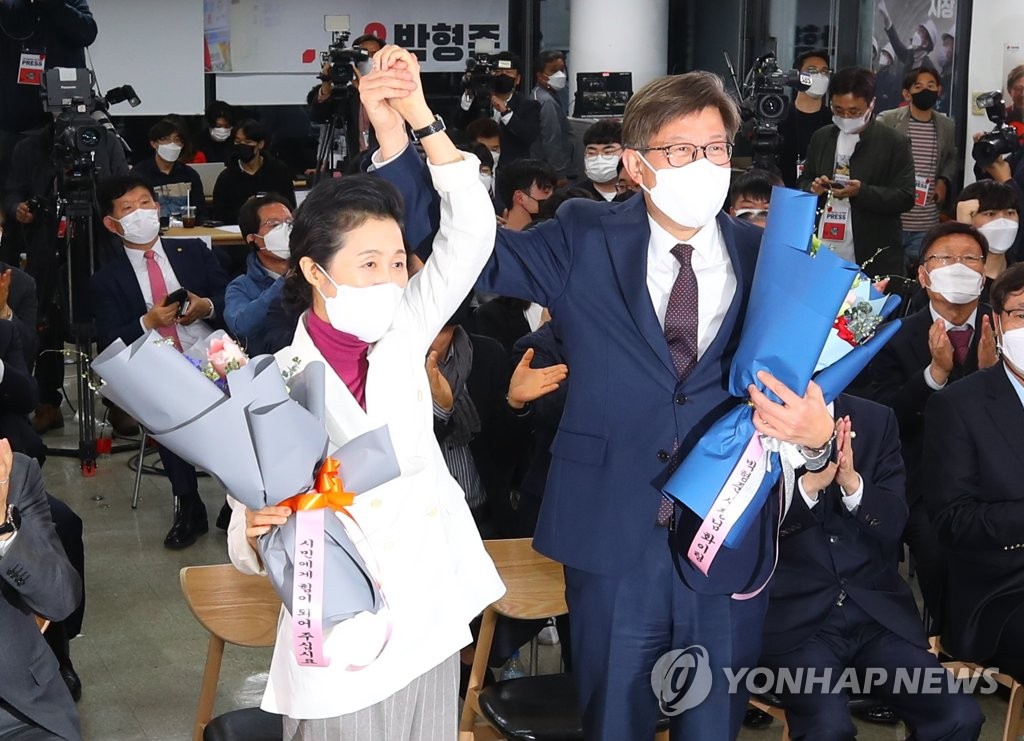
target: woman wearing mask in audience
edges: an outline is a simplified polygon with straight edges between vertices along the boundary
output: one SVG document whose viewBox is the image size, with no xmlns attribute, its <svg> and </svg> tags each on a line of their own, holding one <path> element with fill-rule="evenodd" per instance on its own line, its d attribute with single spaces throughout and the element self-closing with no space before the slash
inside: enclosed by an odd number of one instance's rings
<svg viewBox="0 0 1024 741">
<path fill-rule="evenodd" d="M 265 152 L 266 138 L 262 125 L 252 118 L 240 121 L 235 130 L 232 150 L 224 171 L 219 175 L 214 187 L 213 198 L 214 218 L 225 223 L 237 223 L 240 209 L 247 199 L 262 193 L 274 192 L 284 197 L 294 206 L 295 198 L 292 175 L 285 164 Z"/>
<path fill-rule="evenodd" d="M 458 152 L 424 101 L 416 57 L 391 45 L 376 54 L 373 72 L 361 79 L 360 96 L 380 141 L 379 157 L 417 156 L 408 143 L 406 123 L 418 134 L 441 198 L 440 228 L 425 268 L 409 280 L 402 231 L 400 197 L 394 187 L 373 176 L 354 176 L 318 184 L 295 215 L 290 241 L 290 268 L 285 297 L 305 308 L 292 345 L 277 354 L 283 366 L 321 361 L 326 364 L 326 426 L 332 445 L 339 446 L 363 432 L 388 425 L 402 476 L 359 496 L 349 511 L 359 527 L 339 515 L 381 587 L 386 604 L 377 614 L 362 613 L 328 631 L 323 644 L 329 667 L 299 667 L 292 649 L 290 621 L 282 621 L 262 708 L 284 715 L 284 739 L 321 739 L 449 741 L 457 735 L 458 652 L 470 642 L 469 621 L 503 592 L 503 586 L 483 547 L 461 489 L 448 472 L 433 433 L 432 398 L 424 361 L 432 340 L 471 288 L 492 249 L 495 226 L 475 157 Z M 261 571 L 255 540 L 293 514 L 287 508 L 269 507 L 254 513 L 235 503 L 228 537 L 231 560 L 245 572 Z M 411 92 L 408 97 L 387 101 L 398 90 Z"/>
<path fill-rule="evenodd" d="M 160 120 L 151 127 L 148 134 L 150 144 L 154 151 L 154 156 L 138 162 L 132 169 L 132 173 L 150 185 L 156 192 L 160 206 L 160 215 L 163 225 L 172 214 L 180 214 L 183 207 L 189 203 L 197 208 L 197 218 L 205 218 L 206 204 L 202 181 L 197 171 L 184 163 L 182 157 L 187 135 L 177 119 L 169 117 Z"/>
<path fill-rule="evenodd" d="M 783 139 L 779 157 L 779 166 L 786 186 L 794 188 L 802 170 L 808 144 L 813 133 L 831 122 L 831 112 L 825 100 L 830 78 L 830 65 L 828 51 L 822 49 L 804 52 L 796 59 L 794 67 L 811 76 L 811 85 L 806 91 L 798 91 L 785 119 L 779 124 L 779 132 Z"/>
<path fill-rule="evenodd" d="M 232 134 L 234 123 L 234 114 L 230 106 L 225 101 L 213 101 L 207 107 L 204 115 L 205 129 L 199 138 L 197 148 L 205 157 L 205 162 L 211 163 L 222 162 L 227 162 L 230 157 L 233 145 Z"/>
</svg>

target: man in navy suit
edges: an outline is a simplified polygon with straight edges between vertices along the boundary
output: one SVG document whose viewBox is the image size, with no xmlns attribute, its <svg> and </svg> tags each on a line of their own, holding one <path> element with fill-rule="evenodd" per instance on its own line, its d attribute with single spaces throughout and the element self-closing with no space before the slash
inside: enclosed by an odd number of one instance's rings
<svg viewBox="0 0 1024 741">
<path fill-rule="evenodd" d="M 942 677 L 947 673 L 928 649 L 927 638 L 910 589 L 897 572 L 897 554 L 908 510 L 904 495 L 905 477 L 895 414 L 889 408 L 844 394 L 833 404 L 838 424 L 838 458 L 818 473 L 805 472 L 798 479 L 798 491 L 781 526 L 779 565 L 772 582 L 765 626 L 763 666 L 774 670 L 778 689 L 780 670 L 813 672 L 827 684 L 780 690 L 792 740 L 856 738 L 856 729 L 849 716 L 847 692 L 834 691 L 847 667 L 856 668 L 862 693 L 885 699 L 919 739 L 976 739 L 984 718 L 973 697 L 948 691 L 948 683 L 935 693 L 895 691 L 898 668 L 924 679 L 926 670 Z"/>
<path fill-rule="evenodd" d="M 719 213 L 728 192 L 732 143 L 739 126 L 738 110 L 716 75 L 698 72 L 656 79 L 632 97 L 623 122 L 624 167 L 646 192 L 624 203 L 611 205 L 576 199 L 565 202 L 554 219 L 522 233 L 499 229 L 494 253 L 477 286 L 484 291 L 531 300 L 551 309 L 573 378 L 561 424 L 552 444 L 552 463 L 534 543 L 536 549 L 565 564 L 574 669 L 586 737 L 592 741 L 652 738 L 660 711 L 651 676 L 657 660 L 668 651 L 698 644 L 705 648 L 713 680 L 707 700 L 671 720 L 674 738 L 731 739 L 738 733 L 747 700 L 742 693 L 729 695 L 723 669 L 756 666 L 767 593 L 753 595 L 768 579 L 774 560 L 776 506 L 767 504 L 737 548 L 721 550 L 707 577 L 678 554 L 677 538 L 689 544 L 701 522 L 696 515 L 663 499 L 660 486 L 711 424 L 741 401 L 728 394 L 728 375 L 748 297 L 761 229 Z M 835 425 L 816 386 L 794 393 L 766 373 L 762 378 L 784 403 L 774 403 L 756 389 L 751 391 L 758 431 L 801 445 L 812 460 L 829 454 Z M 406 239 L 419 245 L 430 222 L 430 188 L 400 126 L 372 103 L 380 91 L 364 82 L 359 89 L 382 146 L 372 159 L 377 171 L 400 187 L 407 203 Z M 413 85 L 397 70 L 393 80 L 379 79 L 392 106 L 414 105 Z M 431 124 L 430 111 L 409 113 Z"/>
<path fill-rule="evenodd" d="M 99 345 L 102 349 L 118 338 L 128 345 L 150 330 L 156 330 L 184 350 L 207 337 L 223 315 L 225 290 L 228 280 L 217 259 L 201 240 L 170 240 L 162 242 L 159 235 L 159 206 L 153 188 L 133 175 L 103 181 L 98 191 L 104 226 L 123 240 L 124 251 L 94 274 L 91 283 L 91 298 Z M 161 446 L 159 453 L 171 485 L 174 498 L 174 522 L 164 541 L 167 548 L 178 549 L 194 544 L 196 535 L 209 531 L 206 510 L 199 496 L 196 469 Z M 179 289 L 188 291 L 183 315 L 178 316 L 179 302 L 166 302 L 167 297 Z"/>
<path fill-rule="evenodd" d="M 1024 681 L 1024 460 L 1024 263 L 1011 266 L 993 285 L 990 296 L 1002 362 L 964 378 L 932 396 L 925 409 L 923 461 L 926 478 L 924 501 L 940 542 L 948 551 L 943 645 L 954 657 L 998 668 Z"/>
</svg>

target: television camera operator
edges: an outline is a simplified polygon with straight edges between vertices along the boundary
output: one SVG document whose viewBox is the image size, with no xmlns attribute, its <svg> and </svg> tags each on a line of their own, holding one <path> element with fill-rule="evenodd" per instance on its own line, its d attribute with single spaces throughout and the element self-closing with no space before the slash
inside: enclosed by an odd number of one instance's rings
<svg viewBox="0 0 1024 741">
<path fill-rule="evenodd" d="M 482 52 L 478 50 L 467 60 L 467 72 L 463 79 L 465 88 L 460 103 L 463 112 L 459 127 L 465 129 L 470 122 L 482 117 L 493 117 L 498 123 L 503 166 L 517 160 L 531 158 L 531 149 L 541 134 L 541 103 L 520 93 L 522 63 L 517 54 L 506 51 L 495 54 Z"/>
<path fill-rule="evenodd" d="M 128 167 L 122 142 L 92 115 L 106 104 L 92 92 L 91 72 L 78 68 L 75 77 L 75 106 L 48 105 L 51 120 L 41 130 L 18 143 L 14 151 L 3 197 L 3 205 L 8 222 L 17 221 L 21 228 L 19 237 L 13 240 L 15 252 L 27 255 L 27 271 L 36 281 L 41 332 L 39 339 L 40 354 L 35 365 L 35 375 L 40 387 L 40 403 L 32 424 L 41 433 L 64 425 L 60 409 L 64 372 L 62 350 L 68 329 L 67 282 L 66 264 L 71 264 L 73 278 L 83 286 L 75 292 L 83 298 L 93 266 L 88 264 L 88 250 L 76 250 L 79 254 L 66 255 L 67 230 L 72 227 L 68 205 L 78 201 L 93 209 L 95 183 L 106 176 L 127 174 Z M 93 232 L 99 236 L 99 218 L 93 218 Z M 108 240 L 96 241 L 97 254 Z"/>
<path fill-rule="evenodd" d="M 92 44 L 97 35 L 97 26 L 86 0 L 3 0 L 0 4 L 0 130 L 0 184 L 5 182 L 14 146 L 24 137 L 24 132 L 46 124 L 47 116 L 40 95 L 42 70 L 57 67 L 85 67 L 84 48 Z"/>
<path fill-rule="evenodd" d="M 307 96 L 311 123 L 322 125 L 324 133 L 333 120 L 335 124 L 336 138 L 345 140 L 344 158 L 348 164 L 357 161 L 359 154 L 376 148 L 376 139 L 371 125 L 357 94 L 359 79 L 367 70 L 373 55 L 383 47 L 384 41 L 371 34 L 365 34 L 355 39 L 351 49 L 346 49 L 344 43 L 346 35 L 339 36 L 326 53 L 323 67 L 319 78 L 322 82 L 310 90 Z M 323 133 L 319 148 L 324 149 Z"/>
</svg>

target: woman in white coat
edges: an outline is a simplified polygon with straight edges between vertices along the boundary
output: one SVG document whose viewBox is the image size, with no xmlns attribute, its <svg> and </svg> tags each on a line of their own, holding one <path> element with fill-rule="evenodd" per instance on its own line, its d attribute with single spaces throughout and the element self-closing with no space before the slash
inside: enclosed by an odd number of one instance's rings
<svg viewBox="0 0 1024 741">
<path fill-rule="evenodd" d="M 326 426 L 332 445 L 339 446 L 366 431 L 388 425 L 402 476 L 359 496 L 349 510 L 360 527 L 339 516 L 380 586 L 387 605 L 375 614 L 362 613 L 328 631 L 323 641 L 329 667 L 299 666 L 293 653 L 289 615 L 282 613 L 263 709 L 284 715 L 284 739 L 328 739 L 453 741 L 457 734 L 458 652 L 472 640 L 468 623 L 505 590 L 481 542 L 461 489 L 449 474 L 433 433 L 432 397 L 424 364 L 431 341 L 471 288 L 493 247 L 495 224 L 487 193 L 479 182 L 477 158 L 458 152 L 443 131 L 421 138 L 443 207 L 431 258 L 415 277 L 408 280 L 398 191 L 373 175 L 348 177 L 319 184 L 296 213 L 290 240 L 291 255 L 285 297 L 304 308 L 292 345 L 276 354 L 283 369 L 320 360 L 326 364 Z M 361 97 L 374 125 L 385 160 L 407 148 L 406 122 L 415 130 L 435 121 L 424 100 L 415 57 L 396 47 L 387 47 L 375 56 L 375 71 L 361 80 Z M 291 516 L 288 508 L 270 507 L 252 513 L 235 501 L 228 539 L 231 560 L 246 573 L 262 573 L 255 539 Z"/>
</svg>

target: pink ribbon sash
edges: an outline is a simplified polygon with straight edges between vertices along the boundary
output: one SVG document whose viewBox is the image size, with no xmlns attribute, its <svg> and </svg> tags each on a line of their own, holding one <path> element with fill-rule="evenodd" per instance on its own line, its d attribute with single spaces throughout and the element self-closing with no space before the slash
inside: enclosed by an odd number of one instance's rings
<svg viewBox="0 0 1024 741">
<path fill-rule="evenodd" d="M 292 634 L 294 652 L 299 666 L 328 667 L 331 661 L 322 653 L 324 640 L 322 627 L 325 552 L 324 518 L 330 510 L 320 508 L 311 510 L 300 510 L 296 512 L 296 540 L 294 560 L 292 603 Z"/>
<path fill-rule="evenodd" d="M 696 568 L 706 575 L 728 535 L 752 501 L 760 487 L 766 473 L 766 458 L 759 434 L 755 432 L 735 467 L 716 498 L 688 548 L 687 557 Z"/>
</svg>

